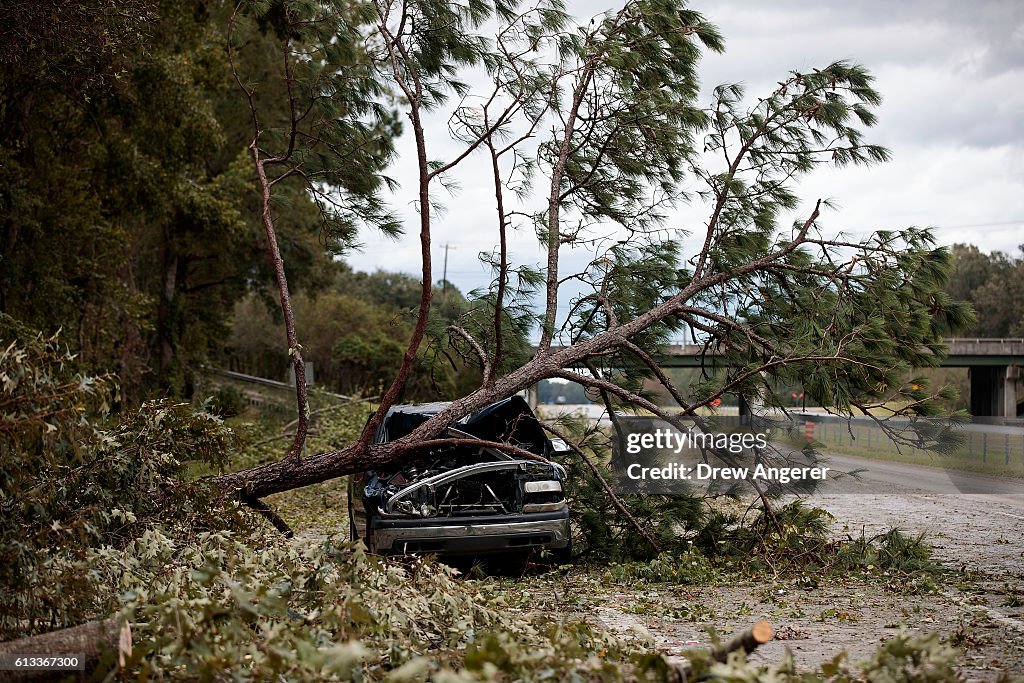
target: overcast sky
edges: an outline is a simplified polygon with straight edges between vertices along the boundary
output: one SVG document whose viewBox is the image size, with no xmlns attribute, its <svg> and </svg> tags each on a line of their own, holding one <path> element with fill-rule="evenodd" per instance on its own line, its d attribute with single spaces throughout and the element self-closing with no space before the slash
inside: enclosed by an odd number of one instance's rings
<svg viewBox="0 0 1024 683">
<path fill-rule="evenodd" d="M 1012 0 L 985 2 L 811 2 L 774 0 L 766 2 L 695 2 L 691 5 L 719 27 L 726 40 L 725 54 L 705 56 L 700 67 L 705 104 L 712 87 L 723 82 L 742 82 L 751 96 L 766 93 L 792 69 L 805 70 L 845 58 L 865 65 L 876 77 L 876 87 L 883 96 L 878 125 L 867 131 L 866 139 L 889 147 L 894 160 L 880 166 L 819 171 L 799 184 L 798 193 L 808 206 L 820 197 L 836 199 L 840 210 L 825 214 L 819 222 L 826 228 L 857 233 L 910 226 L 933 226 L 941 243 L 969 242 L 984 250 L 1015 251 L 1024 238 L 1024 2 Z M 461 189 L 452 196 L 437 194 L 448 209 L 433 222 L 435 279 L 442 277 L 443 244 L 450 243 L 448 278 L 464 291 L 487 284 L 491 276 L 478 260 L 480 250 L 492 251 L 495 243 L 493 195 L 486 158 L 477 154 L 455 176 Z M 420 270 L 416 220 L 411 201 L 415 192 L 415 161 L 410 134 L 398 141 L 400 154 L 390 174 L 403 185 L 393 200 L 407 222 L 407 236 L 396 242 L 364 231 L 362 251 L 350 254 L 348 261 L 359 270 L 383 269 L 416 273 Z M 515 259 L 538 264 L 544 259 L 530 230 L 521 229 L 511 239 Z M 445 115 L 433 121 L 435 133 L 429 140 L 431 158 L 450 158 L 456 148 L 443 137 Z M 672 227 L 695 231 L 703 215 L 696 207 L 683 207 L 673 216 Z M 617 5 L 589 0 L 569 3 L 574 14 L 586 18 Z"/>
</svg>

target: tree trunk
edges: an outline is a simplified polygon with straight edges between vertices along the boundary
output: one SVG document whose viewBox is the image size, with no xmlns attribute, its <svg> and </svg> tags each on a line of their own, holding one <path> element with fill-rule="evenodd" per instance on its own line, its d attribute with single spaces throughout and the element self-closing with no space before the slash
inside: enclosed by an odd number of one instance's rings
<svg viewBox="0 0 1024 683">
<path fill-rule="evenodd" d="M 113 656 L 112 663 L 116 660 L 119 649 L 121 629 L 121 617 L 112 617 L 105 620 L 88 622 L 81 625 L 6 642 L 0 643 L 0 653 L 7 654 L 50 656 L 75 655 L 83 657 L 86 671 L 92 671 L 103 656 L 108 653 Z M 6 671 L 4 680 L 19 681 L 52 680 L 56 678 L 65 678 L 75 672 L 56 672 L 52 670 L 27 670 L 23 671 Z"/>
<path fill-rule="evenodd" d="M 159 368 L 161 381 L 168 385 L 174 384 L 172 378 L 168 377 L 168 373 L 174 360 L 175 315 L 174 311 L 175 299 L 177 288 L 178 264 L 178 257 L 173 245 L 165 236 L 165 243 L 163 249 L 163 278 L 161 295 L 158 310 L 157 328 L 159 349 Z"/>
<path fill-rule="evenodd" d="M 298 342 L 294 315 L 291 303 L 289 287 L 271 213 L 271 185 L 265 170 L 266 160 L 262 158 L 257 142 L 258 138 L 250 145 L 260 186 L 262 201 L 261 219 L 267 243 L 267 254 L 271 262 L 279 292 L 280 304 L 284 320 L 289 357 L 294 370 L 297 414 L 298 420 L 292 446 L 287 455 L 286 460 L 300 457 L 304 445 L 308 429 L 308 406 L 304 359 Z"/>
</svg>

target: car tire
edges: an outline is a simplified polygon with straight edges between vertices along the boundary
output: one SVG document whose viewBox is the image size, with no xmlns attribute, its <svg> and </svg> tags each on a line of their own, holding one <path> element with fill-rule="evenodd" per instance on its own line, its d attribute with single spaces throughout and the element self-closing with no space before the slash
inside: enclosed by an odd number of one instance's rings
<svg viewBox="0 0 1024 683">
<path fill-rule="evenodd" d="M 572 556 L 573 546 L 571 536 L 568 543 L 565 548 L 553 549 L 551 551 L 552 564 L 557 565 L 572 564 Z"/>
</svg>

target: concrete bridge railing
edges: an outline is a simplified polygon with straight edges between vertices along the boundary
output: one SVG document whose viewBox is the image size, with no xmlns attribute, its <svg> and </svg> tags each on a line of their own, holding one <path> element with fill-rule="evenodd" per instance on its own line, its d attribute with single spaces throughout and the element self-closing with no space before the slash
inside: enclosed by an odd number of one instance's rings
<svg viewBox="0 0 1024 683">
<path fill-rule="evenodd" d="M 1024 365 L 1024 338 L 957 338 L 946 338 L 949 353 L 940 364 L 944 367 L 969 367 L 971 387 L 971 414 L 978 416 L 1018 417 L 1018 396 L 1024 396 L 1020 367 Z M 682 367 L 698 367 L 715 364 L 715 351 L 698 344 L 674 344 L 666 347 L 660 365 L 665 368 Z"/>
</svg>

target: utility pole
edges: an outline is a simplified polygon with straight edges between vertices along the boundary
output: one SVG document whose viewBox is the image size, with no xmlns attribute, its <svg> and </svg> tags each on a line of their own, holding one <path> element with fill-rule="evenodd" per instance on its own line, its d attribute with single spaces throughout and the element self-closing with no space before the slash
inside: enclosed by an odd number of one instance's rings
<svg viewBox="0 0 1024 683">
<path fill-rule="evenodd" d="M 448 255 L 449 249 L 453 250 L 457 247 L 451 247 L 449 243 L 445 242 L 444 247 L 443 274 L 442 280 L 443 284 L 442 292 L 446 293 L 448 281 L 447 280 L 447 273 Z"/>
</svg>

